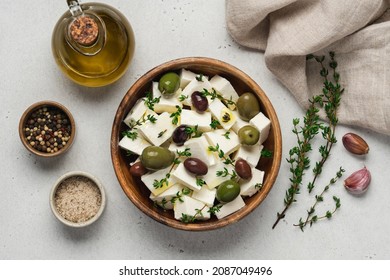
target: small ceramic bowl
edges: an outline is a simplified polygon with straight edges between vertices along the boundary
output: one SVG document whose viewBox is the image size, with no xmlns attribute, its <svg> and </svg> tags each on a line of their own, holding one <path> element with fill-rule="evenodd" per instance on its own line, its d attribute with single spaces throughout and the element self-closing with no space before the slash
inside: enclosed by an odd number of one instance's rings
<svg viewBox="0 0 390 280">
<path fill-rule="evenodd" d="M 70 112 L 66 107 L 59 103 L 52 101 L 41 101 L 33 104 L 25 110 L 21 117 L 19 124 L 19 135 L 22 142 L 25 147 L 32 153 L 41 157 L 52 157 L 60 155 L 66 152 L 71 146 L 73 142 L 75 137 L 76 129 L 74 118 Z M 47 152 L 39 150 L 35 147 L 39 144 L 39 140 L 32 139 L 28 140 L 26 132 L 27 123 L 35 112 L 40 109 L 44 109 L 45 108 L 49 110 L 54 110 L 58 111 L 62 113 L 66 116 L 69 121 L 70 127 L 70 135 L 66 145 L 56 151 L 52 152 Z M 35 146 L 33 147 L 30 142 L 34 142 Z M 39 125 L 43 131 L 42 125 Z M 53 132 L 48 132 L 51 134 Z M 44 141 L 47 139 L 43 139 Z"/>
<path fill-rule="evenodd" d="M 84 227 L 90 225 L 99 219 L 105 209 L 106 201 L 106 195 L 102 184 L 96 177 L 88 173 L 80 171 L 72 171 L 61 176 L 55 183 L 50 193 L 50 206 L 54 215 L 59 221 L 68 226 L 78 228 Z M 82 210 L 80 210 L 80 203 L 85 203 L 81 206 Z M 77 206 L 79 206 L 79 210 L 77 210 Z M 68 215 L 68 219 L 64 217 Z M 79 196 L 76 199 L 75 196 Z"/>
<path fill-rule="evenodd" d="M 202 57 L 188 57 L 174 60 L 164 63 L 152 69 L 137 80 L 127 92 L 119 106 L 113 124 L 111 140 L 111 156 L 114 169 L 119 182 L 123 190 L 128 197 L 139 209 L 152 218 L 161 223 L 177 229 L 192 231 L 201 231 L 217 229 L 234 223 L 240 220 L 246 216 L 259 206 L 264 200 L 271 189 L 277 177 L 280 167 L 282 151 L 282 140 L 280 127 L 277 115 L 270 101 L 258 84 L 245 73 L 233 66 L 225 62 L 210 58 Z M 133 177 L 130 173 L 129 163 L 132 158 L 128 156 L 124 150 L 120 148 L 118 144 L 122 134 L 127 128 L 123 121 L 124 119 L 139 99 L 145 96 L 145 92 L 149 91 L 152 87 L 152 82 L 160 79 L 162 75 L 168 72 L 173 71 L 178 73 L 182 68 L 211 77 L 218 74 L 230 81 L 238 94 L 242 94 L 246 92 L 251 92 L 255 94 L 260 104 L 261 112 L 271 120 L 271 128 L 267 140 L 263 143 L 264 148 L 273 152 L 272 158 L 262 158 L 258 164 L 257 168 L 265 172 L 264 180 L 262 191 L 250 197 L 245 199 L 246 207 L 218 221 L 215 216 L 208 220 L 194 223 L 184 223 L 174 218 L 173 211 L 166 211 L 154 205 L 153 201 L 149 198 L 150 192 L 138 177 Z"/>
</svg>

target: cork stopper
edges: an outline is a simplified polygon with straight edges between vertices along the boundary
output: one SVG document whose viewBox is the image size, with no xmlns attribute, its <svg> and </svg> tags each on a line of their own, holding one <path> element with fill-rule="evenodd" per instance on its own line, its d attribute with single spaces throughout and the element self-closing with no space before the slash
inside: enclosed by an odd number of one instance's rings
<svg viewBox="0 0 390 280">
<path fill-rule="evenodd" d="M 88 16 L 83 15 L 75 19 L 70 25 L 70 35 L 73 40 L 79 44 L 85 46 L 89 46 L 95 43 L 98 37 L 99 31 L 98 25 L 94 19 Z"/>
</svg>

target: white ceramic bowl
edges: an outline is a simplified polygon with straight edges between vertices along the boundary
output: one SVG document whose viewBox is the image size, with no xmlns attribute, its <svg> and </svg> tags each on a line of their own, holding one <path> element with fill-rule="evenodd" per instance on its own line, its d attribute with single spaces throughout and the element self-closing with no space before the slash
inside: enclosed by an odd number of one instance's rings
<svg viewBox="0 0 390 280">
<path fill-rule="evenodd" d="M 73 171 L 65 174 L 60 177 L 55 183 L 50 193 L 50 206 L 53 213 L 58 220 L 64 224 L 71 227 L 79 228 L 87 226 L 97 221 L 102 214 L 105 208 L 106 202 L 106 197 L 104 188 L 100 181 L 94 176 L 88 173 L 81 171 Z M 99 209 L 95 216 L 86 221 L 82 222 L 72 222 L 66 219 L 57 211 L 55 201 L 55 196 L 58 188 L 63 181 L 72 177 L 84 177 L 89 179 L 94 182 L 100 191 L 101 197 L 101 204 Z"/>
</svg>

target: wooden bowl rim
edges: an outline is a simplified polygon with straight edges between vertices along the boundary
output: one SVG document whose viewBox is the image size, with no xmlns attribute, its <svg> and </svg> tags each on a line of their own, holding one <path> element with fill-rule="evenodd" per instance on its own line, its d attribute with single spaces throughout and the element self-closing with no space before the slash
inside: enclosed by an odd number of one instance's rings
<svg viewBox="0 0 390 280">
<path fill-rule="evenodd" d="M 183 57 L 163 63 L 153 68 L 140 77 L 129 89 L 123 98 L 118 108 L 114 119 L 111 137 L 111 154 L 112 162 L 116 176 L 124 192 L 137 208 L 150 217 L 161 223 L 176 229 L 191 231 L 202 231 L 218 229 L 230 224 L 235 223 L 254 211 L 266 197 L 271 189 L 276 180 L 280 168 L 282 152 L 282 139 L 279 121 L 273 106 L 261 87 L 251 78 L 241 70 L 230 64 L 223 61 L 212 58 L 204 57 Z M 120 114 L 120 112 L 125 112 L 126 106 L 130 97 L 137 92 L 137 89 L 150 82 L 157 76 L 169 70 L 178 70 L 182 68 L 192 67 L 188 65 L 201 66 L 209 66 L 230 71 L 238 78 L 245 81 L 248 85 L 259 98 L 263 106 L 267 109 L 268 117 L 270 118 L 274 136 L 275 146 L 273 153 L 273 161 L 266 181 L 261 192 L 251 197 L 252 201 L 251 207 L 245 207 L 238 211 L 220 220 L 213 221 L 212 223 L 186 223 L 170 218 L 165 217 L 152 210 L 146 205 L 132 192 L 128 192 L 124 186 L 126 184 L 126 180 L 122 170 L 115 166 L 120 166 L 119 135 L 120 126 L 125 116 Z"/>
<path fill-rule="evenodd" d="M 35 103 L 31 105 L 25 110 L 20 119 L 19 124 L 19 136 L 22 143 L 31 153 L 44 158 L 48 158 L 55 157 L 64 153 L 69 150 L 69 149 L 73 144 L 76 132 L 76 127 L 74 118 L 70 111 L 63 105 L 57 102 L 48 100 L 43 100 L 45 101 L 40 101 Z M 57 152 L 53 153 L 45 153 L 37 150 L 31 147 L 28 142 L 24 134 L 24 126 L 29 116 L 35 111 L 40 108 L 45 107 L 45 106 L 50 107 L 55 107 L 59 109 L 65 113 L 69 119 L 71 126 L 71 133 L 70 138 L 66 146 L 62 149 Z"/>
</svg>

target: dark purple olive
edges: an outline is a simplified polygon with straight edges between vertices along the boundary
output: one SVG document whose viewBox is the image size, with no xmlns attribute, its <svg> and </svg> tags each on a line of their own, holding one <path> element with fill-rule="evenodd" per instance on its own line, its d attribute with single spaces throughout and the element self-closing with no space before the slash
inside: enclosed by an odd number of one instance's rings
<svg viewBox="0 0 390 280">
<path fill-rule="evenodd" d="M 145 168 L 141 162 L 135 162 L 130 168 L 130 174 L 137 177 L 141 177 L 143 175 L 147 173 L 147 169 Z"/>
<path fill-rule="evenodd" d="M 186 125 L 179 125 L 174 131 L 172 135 L 172 138 L 173 142 L 177 144 L 178 146 L 182 146 L 189 137 L 189 134 L 185 131 L 187 130 L 185 129 L 189 127 Z"/>
<path fill-rule="evenodd" d="M 250 166 L 246 160 L 242 159 L 238 159 L 235 164 L 235 170 L 236 172 L 241 178 L 246 180 L 251 178 L 252 176 L 252 171 Z"/>
<path fill-rule="evenodd" d="M 188 157 L 184 162 L 184 167 L 185 167 L 187 171 L 196 175 L 206 175 L 208 171 L 208 167 L 207 166 L 204 162 L 199 159 L 191 157 Z"/>
<path fill-rule="evenodd" d="M 195 107 L 196 111 L 201 112 L 203 112 L 207 110 L 208 106 L 208 101 L 206 97 L 200 92 L 199 91 L 195 91 L 191 96 L 192 105 Z"/>
</svg>

